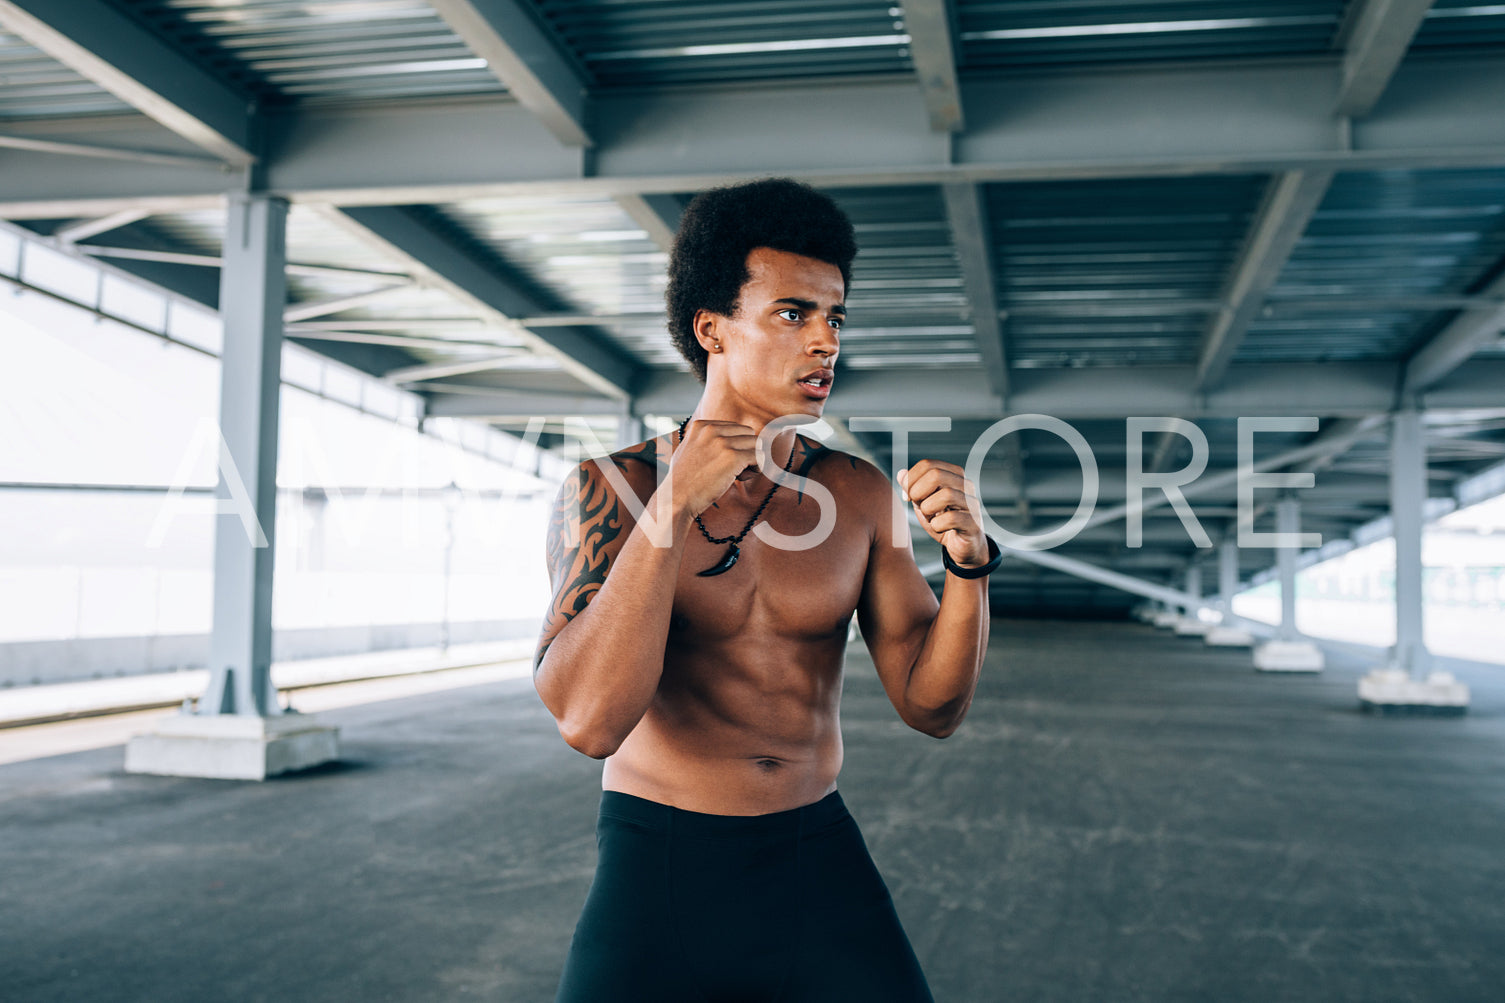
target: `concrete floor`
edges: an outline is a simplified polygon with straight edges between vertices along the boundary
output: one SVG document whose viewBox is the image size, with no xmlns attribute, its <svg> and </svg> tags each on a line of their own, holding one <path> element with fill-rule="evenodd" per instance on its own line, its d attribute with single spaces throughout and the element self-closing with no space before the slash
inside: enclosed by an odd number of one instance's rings
<svg viewBox="0 0 1505 1003">
<path fill-rule="evenodd" d="M 943 743 L 906 730 L 888 706 L 866 659 L 854 650 L 843 712 L 848 755 L 841 788 L 888 883 L 939 1001 L 1278 1000 L 1502 1000 L 1505 983 L 1505 679 L 1471 678 L 1475 707 L 1462 719 L 1376 717 L 1357 712 L 1357 666 L 1335 666 L 1319 677 L 1256 675 L 1245 651 L 1214 650 L 1137 625 L 997 621 L 986 675 L 967 724 Z M 599 766 L 567 749 L 524 678 L 322 712 L 343 729 L 344 764 L 263 784 L 125 776 L 118 747 L 0 766 L 0 998 L 18 1001 L 317 1001 L 549 1000 L 592 869 Z"/>
</svg>

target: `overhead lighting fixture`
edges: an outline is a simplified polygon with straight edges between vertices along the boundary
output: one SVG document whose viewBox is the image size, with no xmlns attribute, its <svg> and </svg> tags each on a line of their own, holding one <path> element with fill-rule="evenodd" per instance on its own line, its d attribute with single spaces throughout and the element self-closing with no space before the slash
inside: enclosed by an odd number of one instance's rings
<svg viewBox="0 0 1505 1003">
<path fill-rule="evenodd" d="M 1066 25 L 962 32 L 961 37 L 963 41 L 982 41 L 1105 36 L 1197 32 L 1255 28 L 1312 26 L 1336 24 L 1336 17 L 1329 15 L 1301 15 L 1280 17 L 1214 19 L 1085 25 Z"/>
<path fill-rule="evenodd" d="M 595 53 L 589 54 L 588 60 L 595 61 L 775 53 L 782 52 L 816 51 L 830 49 L 876 47 L 894 47 L 908 45 L 911 40 L 910 35 L 901 33 L 888 35 L 782 40 L 759 42 L 721 43 Z"/>
</svg>

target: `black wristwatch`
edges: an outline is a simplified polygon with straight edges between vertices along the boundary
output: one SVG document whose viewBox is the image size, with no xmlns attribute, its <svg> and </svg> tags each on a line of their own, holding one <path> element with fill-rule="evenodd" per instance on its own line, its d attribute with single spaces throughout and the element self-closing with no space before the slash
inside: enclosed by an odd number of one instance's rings
<svg viewBox="0 0 1505 1003">
<path fill-rule="evenodd" d="M 954 562 L 946 549 L 942 547 L 942 560 L 946 571 L 962 579 L 976 579 L 985 577 L 997 569 L 1001 563 L 1003 556 L 999 547 L 991 537 L 985 537 L 988 545 L 989 559 L 986 564 L 973 568 L 966 568 L 959 565 Z"/>
</svg>

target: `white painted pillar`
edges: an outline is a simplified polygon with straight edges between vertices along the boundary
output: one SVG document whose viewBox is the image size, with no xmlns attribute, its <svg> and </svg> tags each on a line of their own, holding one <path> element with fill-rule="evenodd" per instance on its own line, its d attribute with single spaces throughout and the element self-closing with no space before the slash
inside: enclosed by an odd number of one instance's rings
<svg viewBox="0 0 1505 1003">
<path fill-rule="evenodd" d="M 1422 543 L 1424 508 L 1427 495 L 1427 462 L 1420 413 L 1414 410 L 1396 412 L 1392 420 L 1390 488 L 1390 501 L 1396 556 L 1395 585 L 1396 641 L 1391 665 L 1417 680 L 1426 679 L 1431 667 L 1431 658 L 1424 641 L 1424 599 L 1422 587 Z"/>
<path fill-rule="evenodd" d="M 642 441 L 647 437 L 646 427 L 642 419 L 634 415 L 625 406 L 618 419 L 615 449 L 622 449 Z"/>
<path fill-rule="evenodd" d="M 132 773 L 256 780 L 338 759 L 338 728 L 320 725 L 312 716 L 282 710 L 271 678 L 273 573 L 281 345 L 283 332 L 286 201 L 261 195 L 230 197 L 223 257 L 220 306 L 224 337 L 221 358 L 220 432 L 223 440 L 217 498 L 237 500 L 216 521 L 209 685 L 194 711 L 157 720 L 149 731 L 133 736 L 126 746 L 125 771 Z M 248 505 L 255 520 L 242 519 Z"/>
<path fill-rule="evenodd" d="M 1225 614 L 1231 614 L 1233 598 L 1238 591 L 1239 579 L 1239 554 L 1236 535 L 1231 534 L 1221 542 L 1219 549 L 1219 603 Z"/>
<path fill-rule="evenodd" d="M 1388 665 L 1369 673 L 1359 682 L 1358 693 L 1362 707 L 1369 709 L 1413 709 L 1431 713 L 1464 714 L 1471 700 L 1470 688 L 1449 672 L 1435 670 L 1424 640 L 1424 610 L 1422 548 L 1424 508 L 1427 498 L 1427 465 L 1422 414 L 1412 408 L 1395 413 L 1391 420 L 1390 501 L 1396 558 L 1395 581 L 1396 642 Z"/>
<path fill-rule="evenodd" d="M 213 622 L 210 646 L 210 681 L 197 713 L 275 716 L 282 712 L 270 679 L 272 628 L 272 595 L 283 312 L 286 300 L 285 265 L 286 200 L 260 195 L 234 195 L 229 200 L 220 292 L 223 344 L 221 358 L 220 427 L 234 471 L 247 491 L 265 541 L 252 540 L 240 518 L 222 513 L 216 522 L 213 589 Z M 223 469 L 215 495 L 222 500 L 230 497 Z"/>
<path fill-rule="evenodd" d="M 1250 647 L 1255 642 L 1252 634 L 1237 624 L 1233 612 L 1232 603 L 1239 586 L 1239 554 L 1236 530 L 1231 529 L 1219 545 L 1218 558 L 1219 591 L 1218 606 L 1222 613 L 1222 622 L 1210 628 L 1205 636 L 1207 644 L 1217 647 Z"/>
<path fill-rule="evenodd" d="M 1302 638 L 1297 629 L 1296 616 L 1296 558 L 1299 547 L 1293 544 L 1299 539 L 1300 519 L 1299 501 L 1294 495 L 1288 494 L 1276 502 L 1277 531 L 1294 545 L 1277 547 L 1277 567 L 1281 593 L 1281 620 L 1274 639 L 1256 648 L 1254 654 L 1254 665 L 1259 671 L 1310 672 L 1321 671 L 1326 661 L 1314 642 Z"/>
<path fill-rule="evenodd" d="M 1298 548 L 1294 546 L 1277 547 L 1277 566 L 1281 598 L 1281 615 L 1277 637 L 1281 640 L 1296 640 L 1299 636 L 1296 623 L 1296 561 Z M 1299 501 L 1293 494 L 1280 497 L 1276 504 L 1277 533 L 1293 538 L 1300 532 L 1300 518 Z"/>
<path fill-rule="evenodd" d="M 1198 600 L 1202 599 L 1202 577 L 1200 565 L 1193 563 L 1186 568 L 1185 587 L 1185 592 L 1191 597 Z M 1196 617 L 1198 606 L 1192 605 L 1185 607 L 1185 614 L 1190 617 Z"/>
<path fill-rule="evenodd" d="M 1200 601 L 1202 597 L 1202 579 L 1200 565 L 1193 563 L 1188 565 L 1185 575 L 1185 593 L 1190 601 L 1183 605 L 1175 626 L 1175 632 L 1178 636 L 1191 637 L 1205 637 L 1210 625 L 1199 618 Z"/>
</svg>

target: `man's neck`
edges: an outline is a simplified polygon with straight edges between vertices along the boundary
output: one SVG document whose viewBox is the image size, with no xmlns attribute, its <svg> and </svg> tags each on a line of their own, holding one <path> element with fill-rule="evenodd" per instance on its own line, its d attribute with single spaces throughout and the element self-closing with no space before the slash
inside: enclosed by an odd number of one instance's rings
<svg viewBox="0 0 1505 1003">
<path fill-rule="evenodd" d="M 692 419 L 734 422 L 747 426 L 761 437 L 767 425 L 780 416 L 750 410 L 709 385 L 692 413 Z M 771 445 L 771 462 L 776 468 L 783 469 L 791 459 L 791 453 L 796 447 L 796 429 L 787 426 L 778 432 Z M 746 471 L 737 478 L 745 484 L 756 476 L 753 471 Z"/>
</svg>

